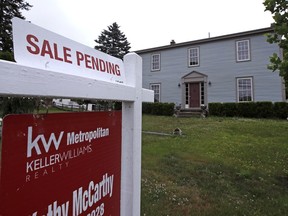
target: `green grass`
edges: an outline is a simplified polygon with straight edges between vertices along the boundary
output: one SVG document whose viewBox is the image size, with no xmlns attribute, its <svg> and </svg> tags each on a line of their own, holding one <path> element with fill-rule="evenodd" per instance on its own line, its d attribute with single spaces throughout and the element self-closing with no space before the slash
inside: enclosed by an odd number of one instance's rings
<svg viewBox="0 0 288 216">
<path fill-rule="evenodd" d="M 205 119 L 197 118 L 179 118 L 143 115 L 143 131 L 149 131 L 171 133 L 178 126 L 183 132 L 184 136 L 165 136 L 142 134 L 142 182 L 141 215 L 152 216 L 171 215 L 175 216 L 198 215 L 224 216 L 231 215 L 274 215 L 288 215 L 288 122 L 277 120 L 222 118 L 210 117 Z"/>
</svg>

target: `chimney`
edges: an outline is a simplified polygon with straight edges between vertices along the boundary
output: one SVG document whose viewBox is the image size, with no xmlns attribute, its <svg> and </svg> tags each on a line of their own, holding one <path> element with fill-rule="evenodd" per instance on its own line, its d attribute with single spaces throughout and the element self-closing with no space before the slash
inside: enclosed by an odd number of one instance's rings
<svg viewBox="0 0 288 216">
<path fill-rule="evenodd" d="M 170 45 L 175 45 L 177 43 L 173 40 L 171 40 Z"/>
</svg>

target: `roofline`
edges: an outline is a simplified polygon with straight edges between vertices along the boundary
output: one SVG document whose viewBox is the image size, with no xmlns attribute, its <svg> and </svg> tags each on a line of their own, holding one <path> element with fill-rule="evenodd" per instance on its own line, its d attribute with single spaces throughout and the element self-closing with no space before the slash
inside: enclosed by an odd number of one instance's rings
<svg viewBox="0 0 288 216">
<path fill-rule="evenodd" d="M 211 42 L 240 37 L 243 37 L 252 35 L 256 35 L 261 34 L 274 32 L 272 27 L 267 27 L 265 28 L 264 28 L 253 30 L 242 32 L 225 35 L 208 38 L 191 41 L 179 43 L 177 44 L 178 43 L 171 45 L 171 44 L 163 46 L 145 49 L 134 51 L 135 53 L 140 54 L 151 52 L 164 50 L 167 49 L 176 48 L 185 46 L 198 45 L 198 44 Z"/>
</svg>

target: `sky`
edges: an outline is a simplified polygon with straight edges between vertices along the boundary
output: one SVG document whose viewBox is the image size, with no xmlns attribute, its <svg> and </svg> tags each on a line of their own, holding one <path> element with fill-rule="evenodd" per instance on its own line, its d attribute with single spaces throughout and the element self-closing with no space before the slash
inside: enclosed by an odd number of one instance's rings
<svg viewBox="0 0 288 216">
<path fill-rule="evenodd" d="M 26 19 L 39 26 L 90 47 L 94 47 L 96 44 L 94 40 L 98 38 L 103 30 L 115 22 L 120 26 L 120 30 L 124 33 L 131 47 L 130 51 L 135 51 L 150 48 L 168 45 L 172 39 L 177 43 L 190 41 L 212 37 L 269 27 L 273 21 L 272 16 L 270 12 L 264 12 L 263 0 L 159 0 L 88 0 L 25 0 L 33 6 L 29 11 L 22 12 Z"/>
</svg>

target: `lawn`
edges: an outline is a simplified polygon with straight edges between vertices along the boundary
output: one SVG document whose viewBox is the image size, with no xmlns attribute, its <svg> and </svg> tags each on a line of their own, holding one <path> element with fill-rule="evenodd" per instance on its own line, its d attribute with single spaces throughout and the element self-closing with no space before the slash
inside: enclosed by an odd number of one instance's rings
<svg viewBox="0 0 288 216">
<path fill-rule="evenodd" d="M 166 216 L 207 215 L 211 216 L 252 215 L 268 215 L 279 216 L 288 215 L 288 121 L 280 120 L 249 119 L 237 118 L 224 118 L 210 117 L 205 119 L 197 118 L 179 118 L 143 115 L 143 131 L 161 132 L 171 134 L 174 129 L 178 127 L 183 131 L 183 136 L 165 136 L 142 133 L 142 181 L 141 216 Z"/>
</svg>

